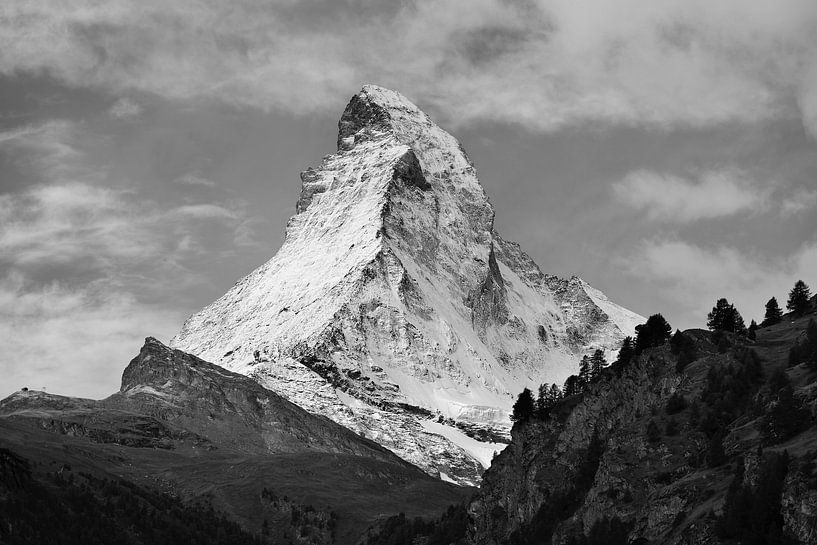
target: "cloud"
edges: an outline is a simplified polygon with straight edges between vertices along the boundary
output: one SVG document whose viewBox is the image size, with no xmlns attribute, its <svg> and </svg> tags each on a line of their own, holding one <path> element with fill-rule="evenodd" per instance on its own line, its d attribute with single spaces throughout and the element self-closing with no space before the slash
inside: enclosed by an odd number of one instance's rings
<svg viewBox="0 0 817 545">
<path fill-rule="evenodd" d="M 786 215 L 796 214 L 814 209 L 817 205 L 817 191 L 801 188 L 781 202 L 781 212 Z"/>
<path fill-rule="evenodd" d="M 194 174 L 188 173 L 174 180 L 174 182 L 179 184 L 193 186 L 215 187 L 217 185 L 215 181 Z"/>
<path fill-rule="evenodd" d="M 0 195 L 0 263 L 14 270 L 32 272 L 64 267 L 94 277 L 125 278 L 132 283 L 132 271 L 148 268 L 177 272 L 182 262 L 194 252 L 206 252 L 213 227 L 232 237 L 246 237 L 246 212 L 240 204 L 223 204 L 205 203 L 163 207 L 152 201 L 138 198 L 133 192 L 94 186 L 78 182 L 34 186 L 21 193 Z M 198 276 L 190 271 L 175 281 L 193 281 Z"/>
<path fill-rule="evenodd" d="M 771 187 L 760 187 L 757 183 L 749 181 L 738 172 L 726 170 L 703 172 L 694 180 L 664 173 L 658 173 L 646 170 L 638 170 L 628 174 L 620 181 L 613 185 L 613 190 L 618 200 L 634 208 L 646 211 L 649 219 L 670 222 L 686 223 L 701 220 L 729 216 L 745 211 L 757 211 L 765 206 L 771 193 Z"/>
<path fill-rule="evenodd" d="M 76 133 L 76 124 L 70 121 L 56 119 L 37 124 L 18 127 L 0 132 L 0 151 L 11 151 L 8 155 L 13 161 L 27 164 L 46 178 L 50 178 L 63 176 L 71 169 L 76 167 L 76 162 L 83 155 L 72 143 Z"/>
<path fill-rule="evenodd" d="M 681 240 L 656 239 L 642 241 L 637 252 L 619 264 L 660 294 L 670 299 L 682 310 L 677 317 L 683 327 L 702 327 L 707 313 L 718 298 L 725 297 L 735 304 L 747 320 L 761 318 L 765 302 L 773 296 L 784 303 L 789 291 L 798 278 L 810 283 L 815 283 L 814 273 L 817 269 L 817 243 L 804 244 L 795 252 L 783 258 L 773 259 L 747 253 L 728 246 L 705 247 Z"/>
<path fill-rule="evenodd" d="M 498 0 L 430 0 L 398 3 L 238 0 L 228 4 L 183 0 L 174 3 L 109 1 L 75 3 L 10 1 L 0 6 L 0 73 L 46 72 L 74 86 L 91 86 L 119 94 L 136 89 L 174 99 L 213 99 L 236 105 L 301 113 L 335 111 L 364 83 L 372 82 L 396 88 L 422 104 L 437 109 L 451 125 L 496 120 L 519 123 L 533 130 L 549 131 L 582 123 L 697 127 L 729 122 L 754 122 L 780 117 L 800 118 L 813 132 L 817 126 L 817 42 L 813 41 L 817 17 L 813 0 L 781 0 L 772 4 L 761 0 L 674 0 L 599 2 L 592 0 L 529 0 L 521 3 Z"/>
<path fill-rule="evenodd" d="M 37 287 L 28 285 L 19 274 L 0 277 L 0 336 L 3 340 L 3 349 L 0 353 L 0 374 L 3 378 L 0 398 L 24 386 L 34 389 L 45 387 L 49 392 L 97 398 L 105 397 L 118 389 L 121 373 L 127 363 L 137 352 L 144 338 L 149 335 L 167 340 L 177 328 L 183 317 L 176 312 L 139 302 L 133 295 L 116 291 L 101 283 L 90 284 L 81 288 L 70 288 L 58 283 Z"/>
<path fill-rule="evenodd" d="M 141 106 L 134 101 L 126 97 L 122 97 L 113 104 L 109 110 L 109 114 L 116 119 L 126 119 L 136 117 L 141 114 L 142 110 Z"/>
<path fill-rule="evenodd" d="M 257 244 L 246 204 L 238 200 L 201 202 L 188 195 L 157 200 L 145 197 L 139 184 L 127 182 L 127 189 L 112 187 L 108 169 L 93 163 L 83 150 L 82 139 L 90 135 L 81 124 L 60 119 L 0 132 L 0 153 L 31 170 L 41 182 L 0 194 L 0 335 L 5 345 L 0 357 L 0 373 L 3 377 L 0 397 L 24 386 L 68 394 L 100 397 L 116 391 L 121 371 L 148 334 L 167 339 L 180 327 L 189 294 L 208 281 L 197 265 L 203 257 L 234 252 L 228 241 L 241 240 L 244 245 Z"/>
</svg>

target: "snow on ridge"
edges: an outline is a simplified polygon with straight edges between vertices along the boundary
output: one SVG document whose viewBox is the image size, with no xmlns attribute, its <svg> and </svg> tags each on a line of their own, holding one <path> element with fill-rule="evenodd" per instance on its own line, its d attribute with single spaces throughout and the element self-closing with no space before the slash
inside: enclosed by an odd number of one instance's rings
<svg viewBox="0 0 817 545">
<path fill-rule="evenodd" d="M 624 336 L 635 336 L 635 327 L 646 322 L 646 318 L 632 311 L 614 303 L 601 291 L 591 286 L 584 279 L 580 279 L 583 289 L 596 305 L 604 311 Z"/>
<path fill-rule="evenodd" d="M 430 473 L 466 484 L 478 484 L 482 469 L 501 445 L 476 441 L 459 430 L 428 419 L 450 419 L 501 437 L 508 432 L 510 408 L 519 390 L 546 382 L 560 382 L 576 370 L 578 356 L 597 344 L 611 346 L 622 339 L 620 325 L 633 317 L 588 285 L 559 284 L 562 293 L 553 291 L 551 279 L 515 244 L 503 242 L 493 231 L 494 213 L 473 166 L 456 139 L 399 93 L 368 85 L 350 101 L 339 123 L 339 150 L 302 174 L 303 188 L 281 249 L 271 260 L 248 275 L 214 303 L 189 318 L 171 345 L 248 376 L 307 410 L 324 415 L 376 441 Z M 578 307 L 582 313 L 567 314 L 563 305 Z"/>
</svg>

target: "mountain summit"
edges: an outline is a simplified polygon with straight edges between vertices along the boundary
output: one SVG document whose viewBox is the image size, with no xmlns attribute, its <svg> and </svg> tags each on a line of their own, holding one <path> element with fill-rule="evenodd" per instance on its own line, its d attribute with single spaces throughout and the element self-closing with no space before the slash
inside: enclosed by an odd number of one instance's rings
<svg viewBox="0 0 817 545">
<path fill-rule="evenodd" d="M 370 438 L 431 473 L 461 483 L 474 483 L 506 440 L 511 406 L 519 390 L 546 382 L 560 382 L 576 370 L 578 356 L 596 348 L 613 350 L 644 318 L 613 303 L 579 278 L 564 279 L 544 274 L 516 244 L 502 240 L 493 228 L 494 212 L 471 163 L 458 141 L 398 92 L 367 85 L 350 100 L 339 122 L 338 151 L 301 174 L 303 186 L 294 217 L 288 223 L 285 242 L 275 257 L 243 279 L 218 300 L 188 319 L 171 345 L 252 378 L 307 410 L 326 416 Z"/>
</svg>

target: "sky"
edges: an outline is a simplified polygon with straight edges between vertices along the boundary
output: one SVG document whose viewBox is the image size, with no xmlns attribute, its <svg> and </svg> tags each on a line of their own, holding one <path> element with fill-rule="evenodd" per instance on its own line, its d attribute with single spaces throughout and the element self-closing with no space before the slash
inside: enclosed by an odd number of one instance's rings
<svg viewBox="0 0 817 545">
<path fill-rule="evenodd" d="M 168 342 L 188 316 L 216 299 L 244 275 L 275 255 L 300 190 L 299 173 L 334 151 L 338 119 L 349 98 L 368 82 L 399 90 L 462 141 L 495 208 L 497 231 L 521 244 L 546 273 L 580 276 L 619 303 L 646 316 L 660 311 L 676 328 L 703 327 L 716 298 L 727 297 L 748 320 L 762 318 L 764 303 L 773 295 L 784 304 L 789 289 L 800 277 L 817 289 L 817 9 L 813 0 L 446 0 L 377 2 L 372 0 L 297 0 L 51 1 L 5 0 L 0 9 L 0 397 L 25 386 L 55 393 L 100 398 L 118 390 L 121 372 L 148 335 Z"/>
</svg>

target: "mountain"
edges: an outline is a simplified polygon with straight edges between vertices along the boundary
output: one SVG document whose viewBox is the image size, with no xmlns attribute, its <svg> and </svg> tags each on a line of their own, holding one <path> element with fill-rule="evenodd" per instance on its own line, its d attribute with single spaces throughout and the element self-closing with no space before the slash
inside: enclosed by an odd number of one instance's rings
<svg viewBox="0 0 817 545">
<path fill-rule="evenodd" d="M 579 278 L 563 279 L 545 274 L 518 245 L 501 238 L 493 229 L 494 211 L 478 181 L 474 167 L 457 141 L 399 93 L 368 85 L 352 98 L 339 120 L 338 151 L 326 157 L 318 168 L 302 172 L 302 191 L 281 248 L 271 260 L 241 280 L 221 298 L 188 319 L 171 345 L 247 376 L 311 412 L 322 415 L 368 437 L 434 475 L 463 484 L 476 484 L 495 453 L 508 441 L 510 405 L 522 387 L 561 381 L 576 370 L 578 357 L 596 348 L 614 350 L 643 318 L 615 304 Z"/>
<path fill-rule="evenodd" d="M 106 535 L 102 542 L 154 543 L 149 525 L 120 512 L 124 503 L 139 511 L 148 510 L 163 530 L 153 537 L 172 543 L 180 524 L 186 528 L 233 533 L 256 543 L 354 543 L 369 525 L 381 517 L 401 513 L 422 517 L 465 499 L 471 491 L 434 479 L 381 446 L 321 416 L 312 415 L 250 379 L 149 339 L 124 371 L 120 391 L 103 400 L 81 399 L 23 390 L 0 401 L 0 542 L 48 542 L 41 523 L 45 508 L 67 521 L 60 542 L 70 541 L 66 532 L 83 532 L 76 524 L 87 510 L 82 504 L 96 505 L 99 516 L 87 522 L 88 530 Z M 214 542 L 240 542 L 223 536 Z"/>
<path fill-rule="evenodd" d="M 634 356 L 615 362 L 581 392 L 561 399 L 548 409 L 514 424 L 511 444 L 496 457 L 484 476 L 482 485 L 467 506 L 444 511 L 436 521 L 420 523 L 396 515 L 369 531 L 363 544 L 420 543 L 427 545 L 651 545 L 719 545 L 816 544 L 817 540 L 817 322 L 817 300 L 805 316 L 786 315 L 780 323 L 764 327 L 747 336 L 720 331 L 689 330 L 644 346 Z"/>
<path fill-rule="evenodd" d="M 685 331 L 683 339 L 646 351 L 580 396 L 562 401 L 547 419 L 533 419 L 514 427 L 513 440 L 486 473 L 481 490 L 469 507 L 471 517 L 468 543 L 483 545 L 503 543 L 647 543 L 677 544 L 724 543 L 817 543 L 817 477 L 813 471 L 817 452 L 817 434 L 813 417 L 817 404 L 817 326 L 806 332 L 813 315 L 803 317 L 787 316 L 782 323 L 757 330 L 756 341 L 731 334 L 696 330 Z M 788 358 L 792 346 L 810 342 L 810 362 Z M 685 367 L 679 353 L 681 344 L 691 360 Z"/>
</svg>

